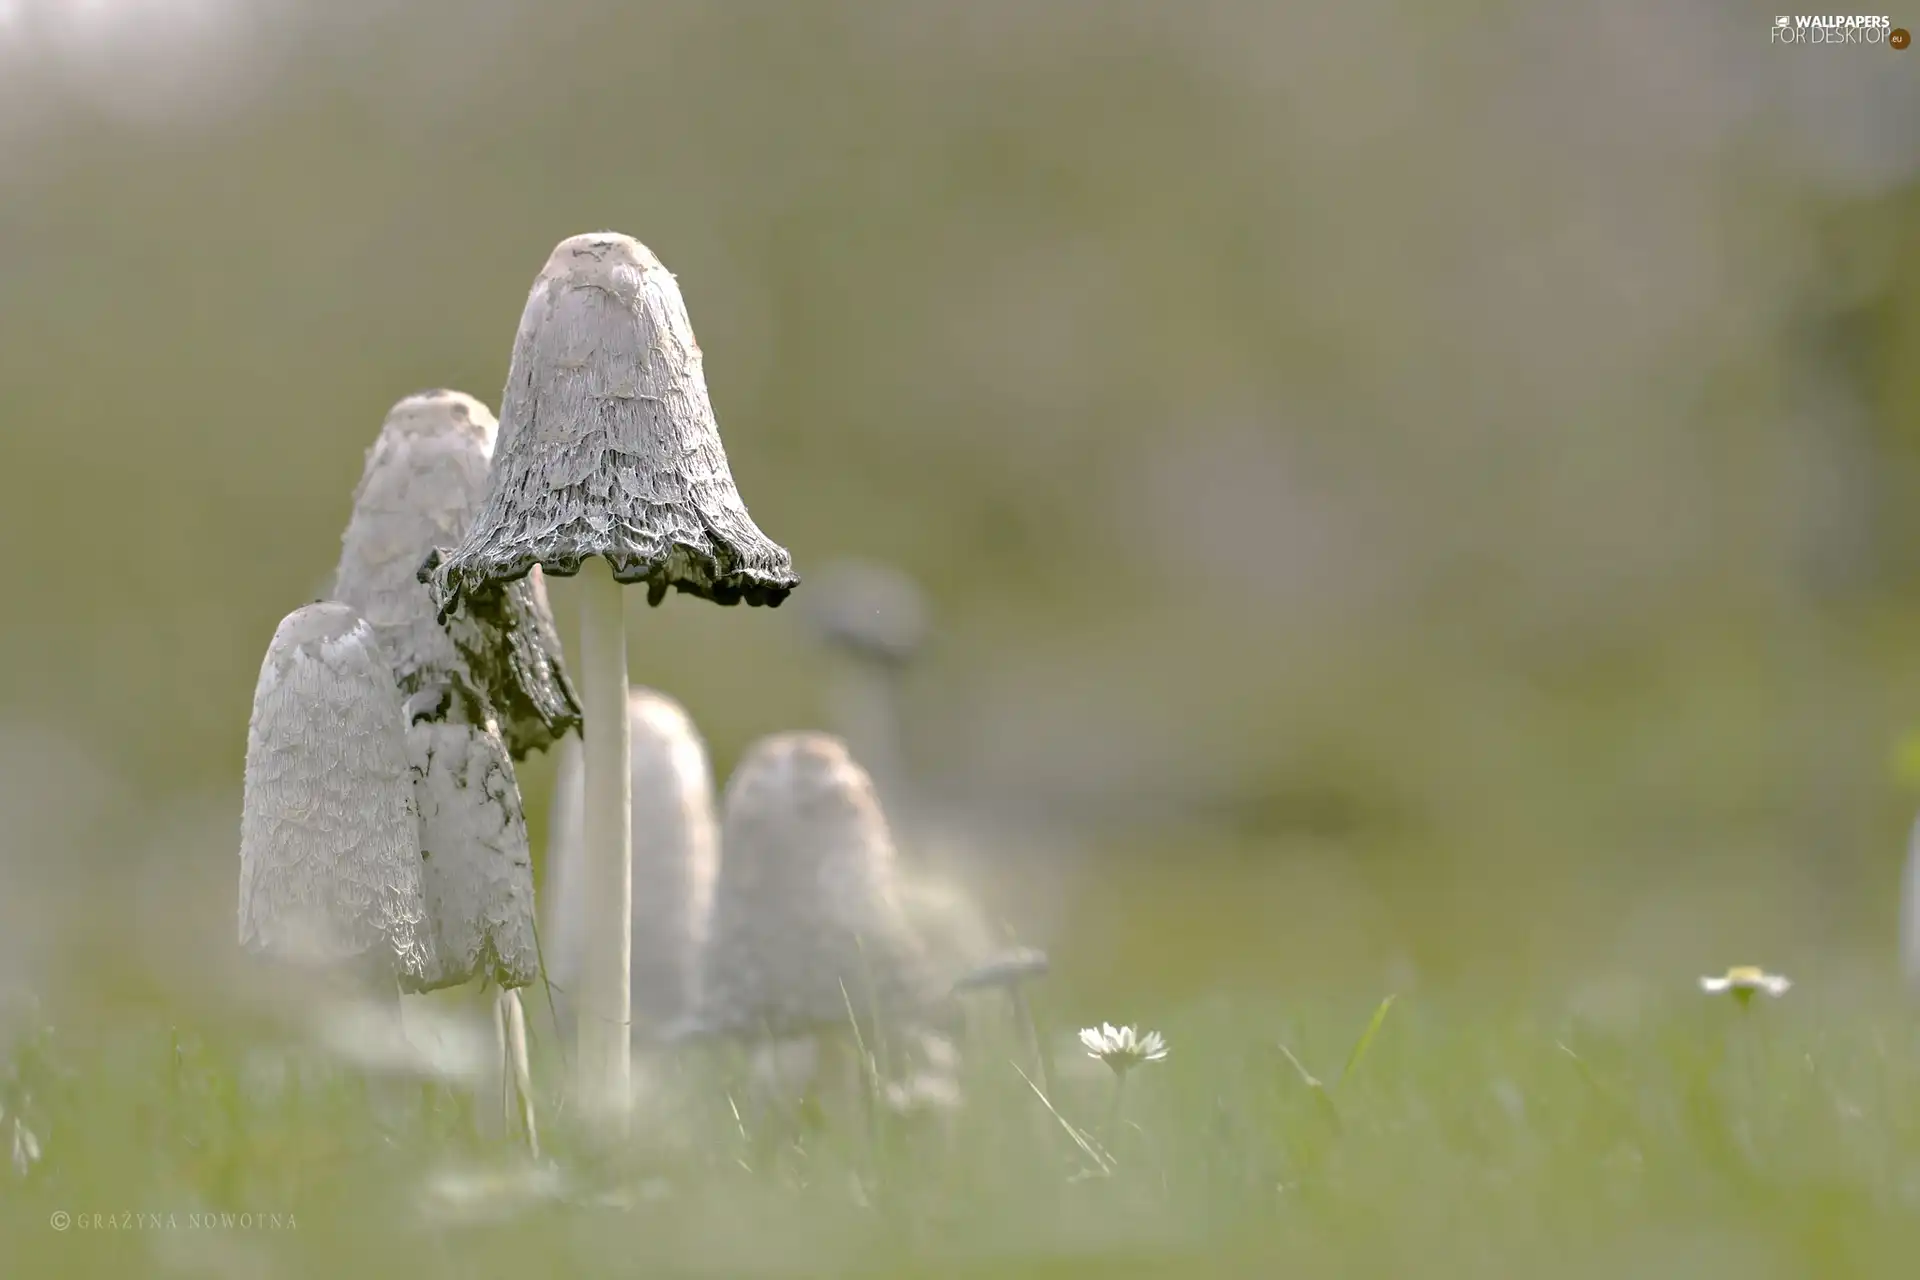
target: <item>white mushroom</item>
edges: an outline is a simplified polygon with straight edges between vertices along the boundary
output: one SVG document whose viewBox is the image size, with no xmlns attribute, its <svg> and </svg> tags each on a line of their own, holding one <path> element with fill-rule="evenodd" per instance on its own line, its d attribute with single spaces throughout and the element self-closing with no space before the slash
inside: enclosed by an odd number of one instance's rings
<svg viewBox="0 0 1920 1280">
<path fill-rule="evenodd" d="M 853 1087 L 856 1064 L 845 1033 L 857 1025 L 868 1048 L 899 1079 L 952 1075 L 953 1048 L 945 1017 L 957 1011 L 901 904 L 893 838 L 868 776 L 837 736 L 795 731 L 762 738 L 747 751 L 729 781 L 722 801 L 721 860 L 699 982 L 700 1007 L 689 1034 L 752 1040 L 756 1090 L 822 1085 L 843 1090 Z"/>
<path fill-rule="evenodd" d="M 919 653 L 928 632 L 927 604 L 916 582 L 899 570 L 869 562 L 848 560 L 833 563 L 820 572 L 804 600 L 803 615 L 835 659 L 831 701 L 835 720 L 854 753 L 873 775 L 878 794 L 897 824 L 912 815 L 907 794 L 899 684 L 904 673 Z"/>
<path fill-rule="evenodd" d="M 515 989 L 538 977 L 531 857 L 518 785 L 496 717 L 502 705 L 529 708 L 520 728 L 523 747 L 543 746 L 578 720 L 543 600 L 524 582 L 519 609 L 467 615 L 444 629 L 417 569 L 436 547 L 464 534 L 484 492 L 497 425 L 487 407 L 463 393 L 441 390 L 409 396 L 393 406 L 367 455 L 336 573 L 334 595 L 365 614 L 383 645 L 407 705 L 409 755 L 420 816 L 424 891 L 436 962 L 415 988 L 430 991 L 480 978 Z M 533 654 L 531 664 L 515 662 L 517 648 Z"/>
<path fill-rule="evenodd" d="M 495 718 L 515 760 L 545 747 L 580 724 L 578 703 L 562 666 L 561 650 L 540 574 L 531 574 L 442 625 L 430 591 L 418 580 L 422 562 L 466 533 L 485 493 L 498 428 L 487 406 L 459 391 L 437 390 L 405 397 L 391 408 L 366 458 L 329 596 L 350 605 L 366 616 L 384 645 L 405 698 L 447 702 L 426 718 L 463 720 L 478 725 Z"/>
<path fill-rule="evenodd" d="M 943 982 L 952 982 L 987 960 L 997 941 L 970 893 L 940 875 L 925 855 L 931 832 L 909 783 L 902 745 L 901 681 L 923 647 L 930 626 L 925 596 L 911 577 L 896 569 L 866 561 L 843 560 L 824 567 L 808 591 L 802 613 L 835 660 L 830 702 L 838 731 L 871 775 L 899 843 L 902 871 L 897 881 L 901 901 Z"/>
<path fill-rule="evenodd" d="M 658 604 L 670 587 L 724 604 L 778 605 L 797 583 L 788 553 L 755 527 L 734 485 L 708 396 L 699 348 L 677 283 L 651 250 L 628 236 L 607 232 L 571 237 L 556 247 L 531 289 L 516 336 L 487 496 L 464 540 L 424 565 L 443 619 L 461 606 L 484 611 L 502 588 L 543 566 L 547 574 L 582 575 L 581 677 L 584 702 L 586 931 L 576 1010 L 581 1095 L 588 1107 L 624 1114 L 630 1101 L 631 814 L 625 623 L 620 585 L 646 582 L 649 602 Z"/>
<path fill-rule="evenodd" d="M 630 692 L 628 710 L 631 757 L 632 926 L 631 985 L 635 1039 L 639 1041 L 686 1018 L 692 1012 L 698 956 L 703 943 L 719 857 L 719 839 L 710 766 L 705 746 L 685 709 L 670 696 L 637 687 Z M 560 745 L 552 811 L 543 935 L 548 971 L 561 1004 L 579 977 L 586 887 L 582 873 L 584 770 L 580 743 L 570 737 Z"/>
<path fill-rule="evenodd" d="M 481 725 L 418 719 L 408 727 L 408 748 L 420 818 L 423 891 L 437 962 L 417 989 L 431 990 L 464 984 L 477 977 L 511 990 L 531 984 L 539 975 L 539 953 L 534 934 L 535 906 L 530 849 L 519 790 L 505 745 L 491 722 Z"/>
<path fill-rule="evenodd" d="M 405 397 L 390 410 L 366 458 L 331 590 L 367 616 L 386 651 L 408 711 L 407 745 L 420 821 L 423 890 L 435 961 L 408 989 L 422 992 L 463 985 L 477 977 L 504 988 L 494 1008 L 503 1066 L 510 1069 L 515 1050 L 507 1031 L 525 1024 L 516 990 L 539 976 L 531 857 L 521 797 L 510 756 L 549 746 L 556 735 L 578 726 L 578 708 L 560 661 L 560 648 L 538 575 L 530 576 L 444 627 L 418 569 L 435 549 L 464 535 L 484 492 L 496 431 L 495 419 L 482 403 L 460 392 L 441 390 Z M 503 737 L 498 717 L 505 715 L 513 732 Z"/>
<path fill-rule="evenodd" d="M 422 896 L 419 823 L 408 764 L 404 713 L 393 675 L 368 622 L 343 603 L 317 603 L 294 611 L 280 622 L 262 664 L 249 725 L 241 835 L 238 926 L 241 945 L 297 964 L 337 965 L 370 957 L 376 969 L 407 979 L 422 979 L 433 962 Z"/>
<path fill-rule="evenodd" d="M 929 1012 L 943 993 L 897 897 L 893 840 L 867 775 L 836 736 L 797 731 L 763 738 L 748 750 L 729 782 L 722 802 L 721 861 L 700 977 L 700 1026 L 705 1033 L 785 1035 L 838 1026 L 876 1011 L 886 1021 L 912 1020 Z"/>
<path fill-rule="evenodd" d="M 1047 976 L 1051 967 L 1047 952 L 1031 947 L 1013 947 L 1002 952 L 964 975 L 953 984 L 954 994 L 1000 990 L 1007 996 L 1016 1031 L 1035 1060 L 1043 1087 L 1050 1096 L 1053 1090 L 1051 1063 L 1024 989 L 1026 983 Z"/>
</svg>

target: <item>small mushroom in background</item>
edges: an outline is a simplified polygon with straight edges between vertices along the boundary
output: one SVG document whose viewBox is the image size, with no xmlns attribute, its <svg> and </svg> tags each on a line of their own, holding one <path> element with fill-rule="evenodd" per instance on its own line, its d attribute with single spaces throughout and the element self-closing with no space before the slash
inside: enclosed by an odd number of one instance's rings
<svg viewBox="0 0 1920 1280">
<path fill-rule="evenodd" d="M 576 1007 L 577 1065 L 582 1103 L 591 1110 L 612 1112 L 613 1132 L 623 1131 L 630 1102 L 631 843 L 629 734 L 624 716 L 628 691 L 623 584 L 646 583 L 650 605 L 674 589 L 720 603 L 778 606 L 798 583 L 788 553 L 756 528 L 734 484 L 707 391 L 701 354 L 677 282 L 652 251 L 627 235 L 601 232 L 567 238 L 556 247 L 531 288 L 519 325 L 501 407 L 500 439 L 484 503 L 463 540 L 420 566 L 443 618 L 492 609 L 502 588 L 542 568 L 550 575 L 580 575 L 585 774 L 583 875 L 587 908 Z"/>
<path fill-rule="evenodd" d="M 485 405 L 461 392 L 441 390 L 406 397 L 392 407 L 367 455 L 343 541 L 332 593 L 367 616 L 385 651 L 406 704 L 409 759 L 420 820 L 423 893 L 436 961 L 406 989 L 421 993 L 461 986 L 477 978 L 498 988 L 494 1024 L 504 1032 L 525 1035 L 518 990 L 540 975 L 530 846 L 512 757 L 545 748 L 580 720 L 540 581 L 530 577 L 444 628 L 417 570 L 437 546 L 462 536 L 482 500 L 497 427 Z M 501 1042 L 501 1064 L 509 1079 L 525 1045 Z"/>
<path fill-rule="evenodd" d="M 698 1034 L 753 1040 L 764 1038 L 755 1072 L 788 1083 L 786 1064 L 800 1063 L 809 1077 L 828 1075 L 823 1055 L 846 1063 L 846 1036 L 855 1025 L 871 1050 L 907 1053 L 951 1008 L 896 893 L 894 842 L 869 778 L 838 737 L 796 731 L 765 737 L 748 748 L 722 796 L 721 856 L 708 937 L 700 966 Z M 784 1041 L 814 1041 L 806 1051 Z M 815 1081 L 844 1087 L 846 1080 Z"/>
<path fill-rule="evenodd" d="M 902 747 L 901 684 L 908 669 L 921 652 L 930 628 L 925 596 L 913 579 L 899 570 L 867 561 L 843 560 L 828 565 L 818 575 L 802 605 L 802 616 L 834 657 L 835 676 L 829 700 L 838 731 L 871 775 L 899 842 L 902 867 L 898 886 L 902 902 L 941 977 L 951 983 L 993 955 L 997 942 L 972 895 L 935 867 L 925 853 L 936 840 L 910 785 Z M 953 845 L 951 834 L 937 843 Z"/>
<path fill-rule="evenodd" d="M 929 620 L 924 594 L 912 578 L 897 569 L 865 561 L 842 559 L 820 570 L 803 600 L 801 615 L 835 659 L 830 704 L 839 732 L 872 775 L 880 799 L 897 826 L 911 827 L 918 816 L 906 782 L 900 684 L 927 639 Z"/>
<path fill-rule="evenodd" d="M 998 990 L 1007 995 L 1017 1034 L 1021 1036 L 1039 1071 L 1042 1086 L 1050 1096 L 1053 1090 L 1051 1060 L 1024 988 L 1026 983 L 1040 979 L 1050 973 L 1050 959 L 1044 951 L 1030 947 L 1014 947 L 1005 951 L 963 976 L 953 984 L 953 992 L 958 995 Z"/>
<path fill-rule="evenodd" d="M 689 715 L 677 700 L 651 689 L 633 688 L 628 701 L 631 760 L 632 923 L 631 992 L 635 1043 L 648 1043 L 693 1012 L 699 954 L 704 941 L 720 851 L 712 775 L 706 747 Z M 580 970 L 585 912 L 582 845 L 584 769 L 579 741 L 570 737 L 560 745 L 552 810 L 543 932 L 549 976 L 562 1010 Z"/>
<path fill-rule="evenodd" d="M 405 716 L 392 671 L 368 621 L 343 603 L 316 603 L 293 611 L 277 627 L 261 667 L 249 725 L 240 854 L 238 929 L 241 946 L 297 967 L 348 968 L 363 974 L 376 993 L 398 996 L 396 981 L 421 981 L 434 965 L 423 899 L 418 819 L 407 755 Z"/>
</svg>

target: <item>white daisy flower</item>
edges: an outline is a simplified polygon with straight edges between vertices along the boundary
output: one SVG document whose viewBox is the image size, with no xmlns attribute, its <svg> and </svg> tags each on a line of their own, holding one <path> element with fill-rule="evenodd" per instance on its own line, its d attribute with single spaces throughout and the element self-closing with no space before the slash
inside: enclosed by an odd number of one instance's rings
<svg viewBox="0 0 1920 1280">
<path fill-rule="evenodd" d="M 1168 1050 L 1163 1037 L 1153 1030 L 1140 1035 L 1133 1026 L 1117 1027 L 1110 1023 L 1082 1029 L 1078 1035 L 1089 1057 L 1102 1061 L 1116 1074 L 1123 1074 L 1141 1062 L 1156 1062 L 1166 1058 Z"/>
<path fill-rule="evenodd" d="M 1756 991 L 1775 997 L 1781 996 L 1792 986 L 1792 982 L 1784 976 L 1768 973 L 1756 966 L 1735 966 L 1720 976 L 1703 976 L 1700 980 L 1701 989 L 1708 994 L 1730 994 L 1743 1004 L 1749 1002 Z"/>
</svg>

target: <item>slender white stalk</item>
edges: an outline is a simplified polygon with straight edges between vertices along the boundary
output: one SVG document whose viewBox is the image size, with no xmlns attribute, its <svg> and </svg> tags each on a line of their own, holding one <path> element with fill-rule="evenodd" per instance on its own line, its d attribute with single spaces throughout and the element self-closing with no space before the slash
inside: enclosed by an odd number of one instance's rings
<svg viewBox="0 0 1920 1280">
<path fill-rule="evenodd" d="M 580 681 L 584 723 L 585 793 L 584 820 L 586 913 L 577 1027 L 578 1092 L 584 1105 L 623 1127 L 631 1098 L 630 1025 L 632 850 L 630 820 L 631 782 L 627 667 L 622 589 L 606 560 L 596 557 L 582 564 L 579 576 L 582 613 Z"/>
<path fill-rule="evenodd" d="M 915 832 L 919 815 L 912 811 L 906 791 L 898 705 L 898 670 L 861 652 L 844 656 L 833 696 L 835 717 L 847 742 L 871 776 L 881 802 L 896 830 Z"/>
<path fill-rule="evenodd" d="M 501 1096 L 506 1127 L 510 1133 L 517 1125 L 532 1157 L 537 1160 L 540 1154 L 530 1073 L 524 1012 L 518 989 L 504 988 L 497 991 L 494 1007 L 496 1033 L 501 1059 Z"/>
</svg>

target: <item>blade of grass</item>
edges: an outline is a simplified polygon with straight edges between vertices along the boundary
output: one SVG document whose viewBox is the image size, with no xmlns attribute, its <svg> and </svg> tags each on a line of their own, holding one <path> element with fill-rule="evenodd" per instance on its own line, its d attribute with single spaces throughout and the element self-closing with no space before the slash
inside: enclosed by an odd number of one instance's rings
<svg viewBox="0 0 1920 1280">
<path fill-rule="evenodd" d="M 1337 1130 L 1343 1129 L 1343 1120 L 1338 1107 L 1324 1084 L 1308 1070 L 1286 1045 L 1280 1043 L 1279 1048 L 1281 1053 L 1293 1067 L 1302 1082 L 1317 1100 L 1323 1112 Z"/>
<path fill-rule="evenodd" d="M 1046 1109 L 1062 1127 L 1080 1150 L 1093 1160 L 1103 1174 L 1111 1173 L 1112 1167 L 1109 1161 L 1081 1131 L 1057 1111 L 1046 1095 L 1017 1063 L 1010 1063 Z"/>
<path fill-rule="evenodd" d="M 1377 1007 L 1366 1028 L 1349 1055 L 1336 1087 L 1351 1077 L 1363 1060 L 1397 998 L 1397 994 L 1389 994 Z"/>
</svg>

